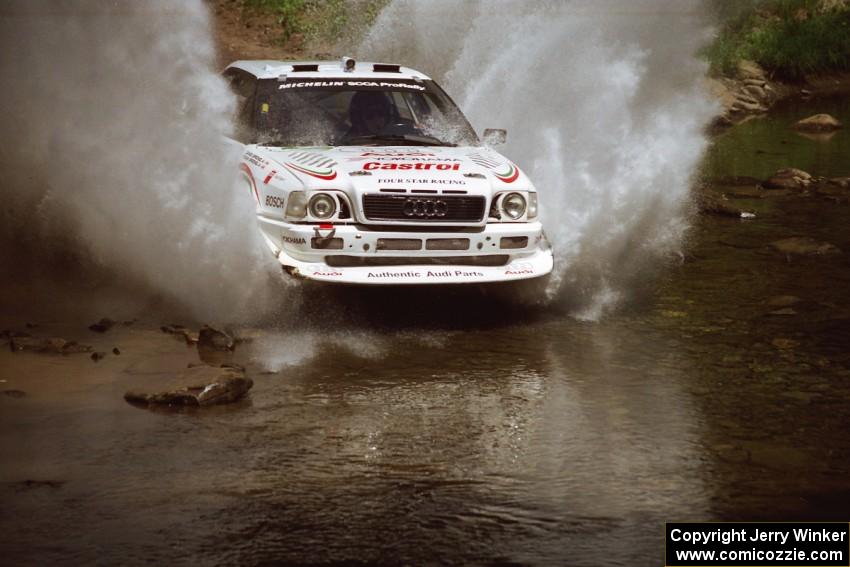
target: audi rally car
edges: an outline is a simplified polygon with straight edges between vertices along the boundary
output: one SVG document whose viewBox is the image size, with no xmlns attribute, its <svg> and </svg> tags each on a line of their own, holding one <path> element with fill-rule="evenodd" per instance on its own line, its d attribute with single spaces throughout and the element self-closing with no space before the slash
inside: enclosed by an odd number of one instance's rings
<svg viewBox="0 0 850 567">
<path fill-rule="evenodd" d="M 238 100 L 236 140 L 245 145 L 240 167 L 247 189 L 255 200 L 260 232 L 286 272 L 309 279 L 354 284 L 430 284 L 495 282 L 536 278 L 551 273 L 553 257 L 538 217 L 538 195 L 530 180 L 514 163 L 481 142 L 457 106 L 433 80 L 418 71 L 396 65 L 357 62 L 347 57 L 339 61 L 302 62 L 236 61 L 223 72 Z M 504 130 L 485 130 L 485 141 L 491 144 L 504 142 Z"/>
</svg>

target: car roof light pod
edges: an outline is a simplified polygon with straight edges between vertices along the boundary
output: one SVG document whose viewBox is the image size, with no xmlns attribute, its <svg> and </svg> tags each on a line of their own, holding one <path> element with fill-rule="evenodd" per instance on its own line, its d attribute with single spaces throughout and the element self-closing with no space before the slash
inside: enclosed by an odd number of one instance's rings
<svg viewBox="0 0 850 567">
<path fill-rule="evenodd" d="M 343 71 L 348 72 L 352 72 L 355 70 L 356 62 L 353 58 L 347 57 L 342 57 L 342 60 L 341 60 Z"/>
</svg>

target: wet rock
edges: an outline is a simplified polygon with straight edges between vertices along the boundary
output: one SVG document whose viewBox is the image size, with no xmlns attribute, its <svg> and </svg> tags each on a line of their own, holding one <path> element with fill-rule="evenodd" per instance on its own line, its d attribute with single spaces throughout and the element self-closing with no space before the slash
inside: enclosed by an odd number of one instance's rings
<svg viewBox="0 0 850 567">
<path fill-rule="evenodd" d="M 801 120 L 795 123 L 792 127 L 797 130 L 806 131 L 813 131 L 817 132 L 830 131 L 840 129 L 844 126 L 836 119 L 828 114 L 817 114 Z"/>
<path fill-rule="evenodd" d="M 171 334 L 178 338 L 182 339 L 188 345 L 196 345 L 199 339 L 197 333 L 194 333 L 182 325 L 173 324 L 160 327 L 160 328 L 164 333 Z"/>
<path fill-rule="evenodd" d="M 802 301 L 799 297 L 791 295 L 777 295 L 779 296 L 774 296 L 768 299 L 767 304 L 772 307 L 789 307 L 796 304 L 800 303 Z"/>
<path fill-rule="evenodd" d="M 41 353 L 64 354 L 69 354 L 90 352 L 94 349 L 90 346 L 79 344 L 73 341 L 67 341 L 61 338 L 54 338 L 40 339 L 28 337 L 13 337 L 10 343 L 10 347 L 13 352 L 19 352 L 24 351 Z"/>
<path fill-rule="evenodd" d="M 748 97 L 739 97 L 733 104 L 731 108 L 732 111 L 756 113 L 760 113 L 767 112 L 767 107 L 758 102 L 753 100 Z"/>
<path fill-rule="evenodd" d="M 825 242 L 818 241 L 809 237 L 792 237 L 776 241 L 770 243 L 769 246 L 777 252 L 788 255 L 799 255 L 804 256 L 840 254 L 842 251 L 832 244 Z"/>
<path fill-rule="evenodd" d="M 199 349 L 204 349 L 222 351 L 233 351 L 235 344 L 234 338 L 225 332 L 214 328 L 205 324 L 199 331 L 197 344 Z"/>
<path fill-rule="evenodd" d="M 2 390 L 2 395 L 13 398 L 22 398 L 26 396 L 26 394 L 24 391 L 13 389 Z"/>
<path fill-rule="evenodd" d="M 736 72 L 738 78 L 743 80 L 752 79 L 763 81 L 766 79 L 766 72 L 756 63 L 749 60 L 741 60 L 737 63 Z"/>
<path fill-rule="evenodd" d="M 722 195 L 718 195 L 708 191 L 703 191 L 698 193 L 696 199 L 700 212 L 707 214 L 722 216 L 727 216 L 737 218 L 751 218 L 756 216 L 752 213 L 744 210 L 732 204 Z"/>
<path fill-rule="evenodd" d="M 98 362 L 99 361 L 106 357 L 106 353 L 104 352 L 93 352 L 90 357 L 94 362 Z"/>
<path fill-rule="evenodd" d="M 241 399 L 250 389 L 253 385 L 253 381 L 249 378 L 245 377 L 239 377 L 216 382 L 208 385 L 197 395 L 199 405 L 204 406 L 231 403 Z"/>
<path fill-rule="evenodd" d="M 837 177 L 828 179 L 828 184 L 837 186 L 843 189 L 847 189 L 850 188 L 850 177 Z"/>
<path fill-rule="evenodd" d="M 172 391 L 153 393 L 146 393 L 134 391 L 129 391 L 124 395 L 124 399 L 131 404 L 142 405 L 154 404 L 159 405 L 182 406 L 198 406 L 199 404 L 196 395 L 186 390 L 179 390 L 177 391 Z"/>
<path fill-rule="evenodd" d="M 774 347 L 781 350 L 786 350 L 795 348 L 800 345 L 800 342 L 792 339 L 782 338 L 776 338 L 771 341 L 771 343 Z"/>
<path fill-rule="evenodd" d="M 100 333 L 104 333 L 113 327 L 117 323 L 109 318 L 102 318 L 101 320 L 93 324 L 88 327 L 91 331 Z"/>
<path fill-rule="evenodd" d="M 770 189 L 792 189 L 796 190 L 805 188 L 806 184 L 802 184 L 796 179 L 782 176 L 784 177 L 770 177 L 765 183 L 765 188 Z"/>
<path fill-rule="evenodd" d="M 767 94 L 763 87 L 759 85 L 751 84 L 743 87 L 743 92 L 755 99 L 760 101 L 767 98 Z"/>
<path fill-rule="evenodd" d="M 124 396 L 126 401 L 133 404 L 146 405 L 150 404 L 180 406 L 208 406 L 235 402 L 245 396 L 254 384 L 251 378 L 247 377 L 242 369 L 232 367 L 220 368 L 204 365 L 192 367 L 176 378 L 174 388 L 159 392 L 149 393 L 134 391 L 128 391 Z"/>
<path fill-rule="evenodd" d="M 810 185 L 813 179 L 811 174 L 799 169 L 793 168 L 785 168 L 779 170 L 764 183 L 765 188 L 774 189 L 804 189 Z"/>
<path fill-rule="evenodd" d="M 774 316 L 792 316 L 797 315 L 797 311 L 789 307 L 785 308 L 779 309 L 777 310 L 771 311 L 767 314 Z"/>
</svg>

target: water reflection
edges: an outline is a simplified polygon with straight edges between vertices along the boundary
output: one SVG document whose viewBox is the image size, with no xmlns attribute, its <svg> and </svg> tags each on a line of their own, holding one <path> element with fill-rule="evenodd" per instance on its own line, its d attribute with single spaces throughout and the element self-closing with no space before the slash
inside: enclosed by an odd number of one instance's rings
<svg viewBox="0 0 850 567">
<path fill-rule="evenodd" d="M 576 565 L 657 558 L 661 523 L 671 518 L 704 517 L 710 512 L 701 476 L 698 434 L 702 421 L 687 388 L 688 358 L 636 320 L 594 324 L 543 318 L 501 325 L 486 321 L 466 329 L 396 327 L 359 336 L 320 325 L 305 339 L 278 331 L 257 330 L 255 340 L 237 349 L 236 360 L 247 365 L 256 382 L 250 403 L 204 411 L 165 414 L 140 411 L 119 401 L 123 389 L 160 371 L 129 356 L 115 383 L 99 383 L 54 403 L 34 417 L 17 407 L 2 417 L 21 433 L 0 433 L 3 454 L 15 457 L 4 476 L 10 488 L 21 478 L 53 477 L 67 482 L 55 491 L 7 489 L 2 496 L 10 517 L 30 517 L 26 528 L 0 519 L 0 526 L 13 540 L 12 557 L 85 560 L 142 557 L 156 561 L 190 557 L 205 563 L 350 560 L 396 562 L 464 561 L 569 562 Z M 192 351 L 153 329 L 140 339 L 175 364 Z M 279 373 L 268 373 L 268 358 L 278 350 L 291 353 Z M 44 544 L 45 533 L 54 534 L 52 546 Z M 39 451 L 25 450 L 38 437 Z M 67 371 L 59 358 L 53 372 Z"/>
<path fill-rule="evenodd" d="M 657 554 L 657 525 L 670 515 L 704 514 L 706 497 L 698 473 L 698 419 L 677 373 L 683 362 L 675 355 L 650 347 L 627 330 L 562 322 L 469 332 L 447 339 L 453 348 L 433 347 L 409 336 L 386 341 L 384 357 L 364 360 L 345 349 L 327 345 L 285 382 L 268 381 L 261 414 L 287 416 L 264 426 L 253 438 L 257 453 L 240 475 L 240 490 L 245 497 L 226 514 L 234 519 L 259 518 L 276 526 L 236 558 L 250 561 L 270 557 L 271 549 L 291 559 L 390 558 L 394 561 L 422 561 L 424 550 L 438 557 L 474 560 L 498 557 L 523 562 L 556 557 L 593 563 L 618 552 L 605 543 L 612 534 L 625 537 L 621 559 Z M 629 343 L 642 342 L 643 352 L 636 352 Z M 320 545 L 322 551 L 305 544 L 301 537 Z M 299 534 L 297 545 L 290 538 L 293 526 Z"/>
</svg>

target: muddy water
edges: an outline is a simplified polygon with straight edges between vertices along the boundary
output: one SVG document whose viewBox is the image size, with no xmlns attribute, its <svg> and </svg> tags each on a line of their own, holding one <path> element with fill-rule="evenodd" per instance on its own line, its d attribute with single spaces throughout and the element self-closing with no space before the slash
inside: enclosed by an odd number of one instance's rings
<svg viewBox="0 0 850 567">
<path fill-rule="evenodd" d="M 697 218 L 682 258 L 656 275 L 649 292 L 634 298 L 623 311 L 597 322 L 583 322 L 552 308 L 533 308 L 474 293 L 414 290 L 387 293 L 316 290 L 298 323 L 268 325 L 250 332 L 231 358 L 246 365 L 256 384 L 249 398 L 232 406 L 186 412 L 151 412 L 124 404 L 122 393 L 167 376 L 200 359 L 197 350 L 157 330 L 169 317 L 117 301 L 102 304 L 97 316 L 78 306 L 61 318 L 27 308 L 6 308 L 2 327 L 23 328 L 26 320 L 39 324 L 28 333 L 76 339 L 107 352 L 117 346 L 122 352 L 95 363 L 82 354 L 68 357 L 0 352 L 0 389 L 25 391 L 25 397 L 0 396 L 0 549 L 15 564 L 55 562 L 253 564 L 268 562 L 489 563 L 598 565 L 658 565 L 662 559 L 662 522 L 679 520 L 846 519 L 850 498 L 850 227 L 847 200 L 789 195 L 739 201 L 759 215 L 751 221 L 714 217 Z M 771 118 L 746 123 L 716 138 L 704 165 L 704 176 L 767 175 L 779 167 L 795 166 L 819 175 L 850 175 L 850 131 L 827 140 L 812 140 L 787 131 L 787 122 L 818 111 L 831 111 L 850 123 L 850 107 L 839 100 L 780 108 Z M 808 236 L 833 243 L 846 253 L 832 257 L 789 258 L 769 252 L 767 243 L 790 236 Z M 103 315 L 140 320 L 99 335 L 84 325 Z M 799 296 L 791 315 L 771 315 L 773 296 Z"/>
</svg>

